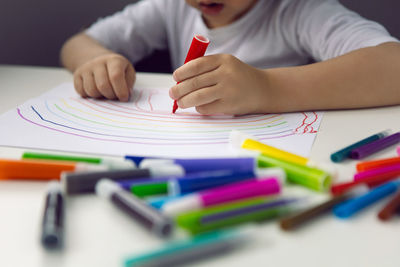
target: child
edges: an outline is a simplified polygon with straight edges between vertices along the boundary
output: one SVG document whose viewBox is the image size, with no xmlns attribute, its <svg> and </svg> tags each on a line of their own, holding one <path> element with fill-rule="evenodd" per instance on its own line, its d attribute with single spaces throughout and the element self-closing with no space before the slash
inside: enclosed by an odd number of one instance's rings
<svg viewBox="0 0 400 267">
<path fill-rule="evenodd" d="M 289 112 L 296 111 L 359 108 L 400 104 L 400 44 L 381 25 L 367 20 L 342 6 L 337 0 L 142 0 L 135 4 L 128 5 L 123 11 L 98 21 L 83 33 L 79 33 L 64 44 L 61 53 L 62 64 L 74 73 L 74 85 L 78 93 L 84 97 L 103 97 L 128 101 L 135 78 L 135 71 L 132 65 L 156 49 L 169 49 L 174 71 L 173 78 L 180 83 L 170 88 L 169 96 L 177 101 L 179 108 L 195 107 L 200 114 L 236 114 Z M 196 33 L 210 38 L 210 45 L 205 56 L 192 61 L 182 66 L 192 38 Z"/>
</svg>

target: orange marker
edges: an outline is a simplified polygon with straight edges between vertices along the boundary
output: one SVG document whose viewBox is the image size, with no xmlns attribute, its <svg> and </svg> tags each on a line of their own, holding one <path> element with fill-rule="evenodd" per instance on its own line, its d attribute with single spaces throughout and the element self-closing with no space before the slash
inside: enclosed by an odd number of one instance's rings
<svg viewBox="0 0 400 267">
<path fill-rule="evenodd" d="M 357 171 L 365 171 L 378 168 L 392 166 L 390 165 L 400 164 L 400 157 L 394 157 L 392 158 L 388 158 L 379 160 L 367 161 L 358 163 L 356 166 Z"/>
<path fill-rule="evenodd" d="M 39 180 L 59 180 L 60 176 L 63 171 L 74 171 L 97 170 L 103 170 L 107 168 L 102 165 L 95 165 L 83 163 L 69 163 L 49 161 L 37 160 L 22 160 L 0 159 L 0 180 L 9 179 L 16 179 Z"/>
<path fill-rule="evenodd" d="M 195 35 L 192 40 L 191 46 L 190 47 L 186 58 L 184 64 L 194 59 L 204 56 L 204 55 L 209 44 L 209 40 L 205 37 L 200 35 Z M 175 99 L 174 101 L 172 113 L 175 113 L 178 107 L 177 102 Z"/>
</svg>

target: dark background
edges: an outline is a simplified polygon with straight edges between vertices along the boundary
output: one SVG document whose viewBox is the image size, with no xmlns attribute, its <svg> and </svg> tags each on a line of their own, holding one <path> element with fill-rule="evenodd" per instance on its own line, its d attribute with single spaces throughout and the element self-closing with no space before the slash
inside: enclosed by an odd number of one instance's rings
<svg viewBox="0 0 400 267">
<path fill-rule="evenodd" d="M 64 40 L 93 23 L 98 18 L 114 13 L 130 3 L 137 2 L 133 0 L 69 0 L 65 1 L 53 0 L 2 0 L 0 8 L 0 64 L 10 64 L 44 66 L 59 66 L 59 52 Z M 359 13 L 365 17 L 379 22 L 385 26 L 392 35 L 400 39 L 400 21 L 397 17 L 397 12 L 400 8 L 400 0 L 340 0 L 343 4 Z M 158 53 L 150 60 L 144 61 L 135 68 L 139 71 L 166 72 L 170 71 L 167 53 Z M 154 62 L 154 58 L 159 59 Z"/>
</svg>

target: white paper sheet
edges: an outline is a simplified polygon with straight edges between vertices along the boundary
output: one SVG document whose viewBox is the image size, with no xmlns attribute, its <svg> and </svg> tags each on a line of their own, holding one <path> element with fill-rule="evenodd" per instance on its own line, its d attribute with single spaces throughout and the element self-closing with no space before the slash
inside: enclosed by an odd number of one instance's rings
<svg viewBox="0 0 400 267">
<path fill-rule="evenodd" d="M 316 112 L 307 112 L 284 114 L 264 114 L 240 116 L 202 116 L 193 109 L 183 110 L 179 109 L 175 115 L 171 113 L 173 101 L 168 97 L 168 88 L 145 88 L 135 89 L 132 99 L 128 104 L 115 101 L 86 99 L 79 97 L 75 92 L 71 83 L 63 84 L 44 94 L 28 101 L 19 107 L 0 116 L 0 122 L 2 126 L 0 133 L 0 145 L 36 149 L 42 149 L 116 156 L 130 155 L 176 157 L 211 157 L 232 156 L 234 152 L 230 149 L 228 137 L 230 132 L 234 129 L 252 135 L 262 142 L 305 156 L 309 154 L 321 121 L 322 113 Z"/>
</svg>

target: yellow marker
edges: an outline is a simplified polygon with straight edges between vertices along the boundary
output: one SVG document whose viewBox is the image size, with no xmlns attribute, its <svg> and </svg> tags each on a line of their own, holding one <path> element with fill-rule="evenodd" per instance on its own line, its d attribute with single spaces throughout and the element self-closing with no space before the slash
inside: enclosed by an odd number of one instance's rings
<svg viewBox="0 0 400 267">
<path fill-rule="evenodd" d="M 333 177 L 337 176 L 336 175 L 336 171 L 334 167 L 330 164 L 323 164 L 317 163 L 309 159 L 302 156 L 291 153 L 268 145 L 260 142 L 248 135 L 235 130 L 233 130 L 230 135 L 230 142 L 233 148 L 240 148 L 248 150 L 255 151 L 269 157 L 271 157 L 288 162 L 310 167 L 318 168 L 327 172 Z"/>
<path fill-rule="evenodd" d="M 279 159 L 291 162 L 302 165 L 307 165 L 311 161 L 310 160 L 304 157 L 285 151 L 279 149 L 265 144 L 255 140 L 249 139 L 245 139 L 242 143 L 241 148 L 250 150 L 254 150 L 260 152 L 265 155 Z"/>
</svg>

